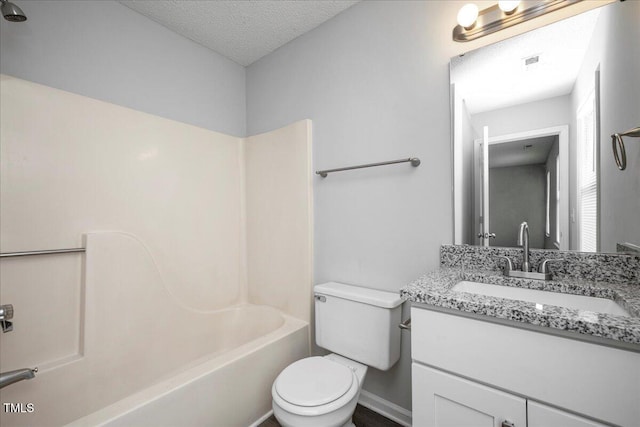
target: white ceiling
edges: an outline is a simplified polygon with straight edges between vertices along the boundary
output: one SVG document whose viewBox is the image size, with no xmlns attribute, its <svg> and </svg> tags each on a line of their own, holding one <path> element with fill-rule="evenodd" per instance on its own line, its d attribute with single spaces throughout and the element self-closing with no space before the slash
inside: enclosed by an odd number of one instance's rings
<svg viewBox="0 0 640 427">
<path fill-rule="evenodd" d="M 240 1 L 216 0 L 190 0 L 122 0 L 121 3 L 172 30 L 244 66 L 248 65 L 297 37 L 309 31 L 360 1 L 358 0 L 244 0 Z"/>
<path fill-rule="evenodd" d="M 600 10 L 595 9 L 590 11 L 465 54 L 451 59 L 451 80 L 456 86 L 456 91 L 460 93 L 465 100 L 470 114 L 474 114 L 520 104 L 568 94 L 572 89 L 593 33 Z M 540 63 L 528 70 L 523 66 L 523 59 L 534 55 L 540 55 Z"/>
</svg>

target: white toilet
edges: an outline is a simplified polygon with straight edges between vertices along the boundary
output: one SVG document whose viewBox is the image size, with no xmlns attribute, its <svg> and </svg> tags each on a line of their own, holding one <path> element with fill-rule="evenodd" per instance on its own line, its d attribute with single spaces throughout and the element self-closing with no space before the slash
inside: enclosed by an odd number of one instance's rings
<svg viewBox="0 0 640 427">
<path fill-rule="evenodd" d="M 401 300 L 398 294 L 331 282 L 315 286 L 315 320 L 316 342 L 319 346 L 337 353 L 321 357 L 310 357 L 296 361 L 283 370 L 273 383 L 272 390 L 274 415 L 283 427 L 341 427 L 353 426 L 352 418 L 366 374 L 368 366 L 387 371 L 400 357 L 400 342 Z"/>
</svg>

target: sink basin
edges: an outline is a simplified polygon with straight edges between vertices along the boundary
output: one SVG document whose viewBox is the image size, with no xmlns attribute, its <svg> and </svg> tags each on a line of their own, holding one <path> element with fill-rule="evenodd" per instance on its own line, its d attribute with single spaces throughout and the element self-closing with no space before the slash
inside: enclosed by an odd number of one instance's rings
<svg viewBox="0 0 640 427">
<path fill-rule="evenodd" d="M 536 304 L 537 308 L 542 309 L 545 304 L 574 309 L 584 310 L 620 316 L 630 316 L 626 310 L 610 299 L 537 290 L 507 286 L 489 284 L 467 281 L 461 281 L 454 286 L 452 290 L 494 297 L 531 302 Z"/>
</svg>

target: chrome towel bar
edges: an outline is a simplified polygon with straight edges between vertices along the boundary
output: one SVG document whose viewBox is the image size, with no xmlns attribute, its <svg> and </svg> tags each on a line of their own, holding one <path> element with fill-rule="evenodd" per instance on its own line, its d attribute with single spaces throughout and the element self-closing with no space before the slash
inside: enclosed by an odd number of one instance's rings
<svg viewBox="0 0 640 427">
<path fill-rule="evenodd" d="M 346 167 L 326 170 L 321 170 L 314 172 L 324 178 L 330 173 L 349 170 L 364 168 L 374 167 L 388 165 L 400 163 L 411 162 L 411 165 L 415 167 L 419 166 L 421 162 L 419 158 L 413 157 L 409 158 L 390 161 L 366 164 Z"/>
<path fill-rule="evenodd" d="M 60 254 L 67 253 L 77 253 L 82 252 L 82 253 L 86 252 L 86 248 L 70 248 L 68 249 L 42 250 L 36 251 L 11 252 L 7 253 L 0 253 L 0 258 L 9 257 L 31 256 L 38 255 Z"/>
</svg>

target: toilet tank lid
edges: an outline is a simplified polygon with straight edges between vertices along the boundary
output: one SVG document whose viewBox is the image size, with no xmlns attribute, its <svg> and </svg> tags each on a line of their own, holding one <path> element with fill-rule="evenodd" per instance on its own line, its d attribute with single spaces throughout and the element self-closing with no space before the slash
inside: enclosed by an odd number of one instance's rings
<svg viewBox="0 0 640 427">
<path fill-rule="evenodd" d="M 402 304 L 403 302 L 398 293 L 391 292 L 344 284 L 335 282 L 329 282 L 327 283 L 319 284 L 314 287 L 314 293 L 316 294 L 332 296 L 376 306 L 383 308 L 394 308 Z"/>
</svg>

